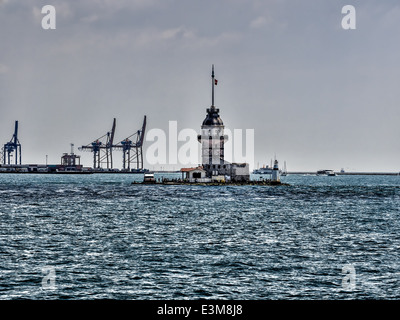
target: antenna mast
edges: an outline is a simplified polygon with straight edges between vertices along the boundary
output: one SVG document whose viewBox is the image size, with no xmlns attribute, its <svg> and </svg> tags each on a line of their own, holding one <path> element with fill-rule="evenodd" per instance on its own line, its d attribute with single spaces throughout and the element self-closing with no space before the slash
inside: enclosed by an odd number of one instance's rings
<svg viewBox="0 0 400 320">
<path fill-rule="evenodd" d="M 212 106 L 214 106 L 214 87 L 215 83 L 214 72 L 214 65 L 212 65 Z"/>
</svg>

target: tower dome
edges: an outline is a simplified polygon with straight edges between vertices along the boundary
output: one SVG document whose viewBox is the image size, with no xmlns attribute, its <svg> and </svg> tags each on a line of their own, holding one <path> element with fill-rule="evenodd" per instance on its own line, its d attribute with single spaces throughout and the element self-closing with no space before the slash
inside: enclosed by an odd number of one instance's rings
<svg viewBox="0 0 400 320">
<path fill-rule="evenodd" d="M 215 106 L 211 106 L 211 107 L 207 109 L 207 114 L 202 124 L 204 126 L 223 126 L 223 122 L 219 115 L 219 109 L 214 107 Z"/>
</svg>

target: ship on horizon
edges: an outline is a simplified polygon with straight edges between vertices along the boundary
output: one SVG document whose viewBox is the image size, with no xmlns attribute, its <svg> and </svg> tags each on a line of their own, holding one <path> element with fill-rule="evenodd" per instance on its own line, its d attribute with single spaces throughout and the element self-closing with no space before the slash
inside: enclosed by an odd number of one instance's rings
<svg viewBox="0 0 400 320">
<path fill-rule="evenodd" d="M 324 169 L 326 170 L 318 170 L 317 173 L 318 176 L 322 175 L 331 176 L 336 176 L 336 172 L 335 174 L 334 170 L 328 169 Z"/>
<path fill-rule="evenodd" d="M 255 174 L 272 174 L 273 170 L 274 169 L 267 165 L 266 166 L 256 169 L 254 169 L 252 173 Z"/>
</svg>

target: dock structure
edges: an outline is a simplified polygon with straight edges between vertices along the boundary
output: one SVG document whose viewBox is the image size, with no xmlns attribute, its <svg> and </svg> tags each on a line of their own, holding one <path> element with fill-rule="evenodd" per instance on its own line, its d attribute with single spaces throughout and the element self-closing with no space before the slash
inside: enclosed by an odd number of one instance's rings
<svg viewBox="0 0 400 320">
<path fill-rule="evenodd" d="M 149 170 L 144 169 L 143 152 L 143 146 L 147 120 L 146 114 L 141 128 L 117 144 L 114 144 L 114 140 L 116 128 L 116 118 L 113 119 L 111 130 L 102 136 L 89 143 L 78 148 L 81 151 L 88 151 L 93 153 L 93 168 L 84 168 L 80 162 L 80 156 L 74 153 L 73 148 L 74 144 L 71 144 L 71 154 L 64 153 L 61 158 L 61 164 L 48 165 L 46 156 L 46 165 L 38 164 L 22 164 L 21 151 L 21 144 L 18 137 L 18 121 L 15 121 L 15 126 L 14 133 L 10 141 L 4 144 L 0 151 L 0 173 L 92 173 L 96 172 L 103 173 L 114 173 L 118 172 L 129 173 L 143 173 Z M 123 170 L 114 169 L 113 152 L 116 150 L 122 151 L 122 160 Z"/>
<path fill-rule="evenodd" d="M 112 149 L 114 137 L 116 126 L 116 119 L 114 118 L 113 122 L 112 129 L 105 134 L 87 145 L 81 146 L 78 150 L 85 151 L 89 151 L 93 153 L 93 169 L 100 169 L 105 162 L 107 169 L 112 169 L 113 167 Z"/>
<path fill-rule="evenodd" d="M 206 180 L 208 181 L 185 179 L 163 179 L 159 180 L 155 179 L 147 180 L 141 181 L 135 181 L 130 184 L 135 185 L 184 185 L 207 186 L 245 186 L 249 185 L 256 186 L 289 186 L 289 184 L 280 182 L 282 181 L 262 180 L 236 181 L 226 181 L 222 180 L 217 182 L 216 180 L 212 181 Z"/>
<path fill-rule="evenodd" d="M 144 169 L 143 162 L 143 144 L 147 121 L 146 114 L 143 121 L 142 128 L 133 134 L 129 136 L 123 140 L 118 144 L 111 146 L 116 150 L 122 151 L 123 159 L 122 158 L 123 164 L 122 171 L 130 171 L 132 166 L 136 166 L 135 170 L 140 170 Z"/>
<path fill-rule="evenodd" d="M 135 170 L 143 170 L 143 146 L 147 120 L 146 115 L 145 115 L 141 129 L 137 131 L 115 145 L 114 140 L 116 128 L 116 120 L 114 117 L 112 128 L 107 133 L 88 144 L 80 147 L 79 150 L 84 151 L 88 151 L 93 153 L 93 169 L 95 170 L 102 171 L 104 165 L 108 171 L 109 170 L 113 171 L 113 151 L 117 150 L 122 151 L 122 161 L 123 171 L 129 171 L 133 168 Z"/>
<path fill-rule="evenodd" d="M 15 121 L 15 126 L 14 133 L 10 141 L 5 144 L 4 145 L 2 149 L 3 164 L 6 165 L 11 165 L 12 163 L 11 159 L 13 155 L 15 160 L 15 165 L 21 165 L 21 143 L 19 142 L 18 135 L 18 121 Z"/>
<path fill-rule="evenodd" d="M 80 162 L 80 156 L 75 154 L 74 151 L 74 145 L 75 144 L 71 143 L 71 150 L 70 154 L 64 152 L 61 158 L 61 165 L 56 169 L 59 171 L 70 171 L 70 172 L 77 171 L 82 171 L 83 167 Z"/>
</svg>

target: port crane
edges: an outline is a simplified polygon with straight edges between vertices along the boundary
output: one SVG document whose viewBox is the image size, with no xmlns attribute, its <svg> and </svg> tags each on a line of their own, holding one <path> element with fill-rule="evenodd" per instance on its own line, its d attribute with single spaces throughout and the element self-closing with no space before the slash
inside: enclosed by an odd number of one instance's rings
<svg viewBox="0 0 400 320">
<path fill-rule="evenodd" d="M 79 147 L 79 150 L 84 151 L 88 151 L 93 152 L 93 168 L 98 169 L 102 168 L 101 164 L 106 164 L 107 169 L 113 169 L 113 160 L 112 156 L 113 144 L 114 137 L 116 125 L 116 119 L 114 118 L 113 122 L 112 129 L 104 135 L 95 140 L 87 145 Z"/>
<path fill-rule="evenodd" d="M 4 143 L 3 152 L 3 164 L 7 164 L 10 165 L 11 163 L 11 158 L 14 154 L 15 161 L 15 165 L 18 165 L 18 161 L 20 166 L 21 164 L 21 145 L 18 138 L 18 121 L 15 121 L 15 128 L 14 133 L 10 141 L 5 144 Z"/>
<path fill-rule="evenodd" d="M 114 145 L 113 148 L 117 150 L 121 150 L 123 153 L 123 171 L 131 171 L 131 164 L 136 164 L 136 169 L 143 169 L 143 150 L 142 150 L 144 138 L 146 127 L 146 116 L 144 116 L 143 124 L 141 129 L 136 131 L 135 133 L 129 136 L 123 140 L 118 144 Z"/>
</svg>

